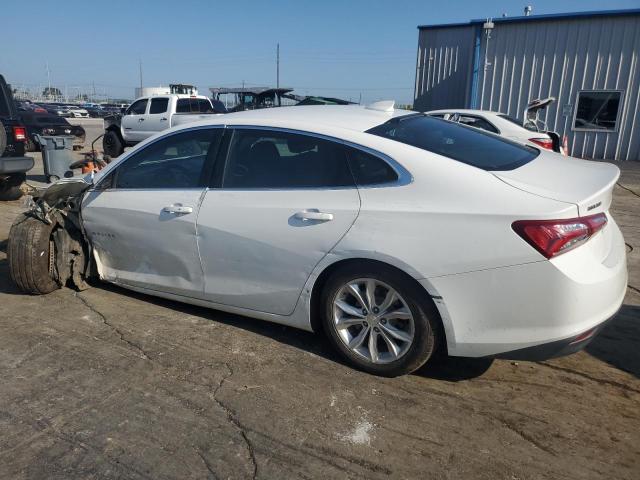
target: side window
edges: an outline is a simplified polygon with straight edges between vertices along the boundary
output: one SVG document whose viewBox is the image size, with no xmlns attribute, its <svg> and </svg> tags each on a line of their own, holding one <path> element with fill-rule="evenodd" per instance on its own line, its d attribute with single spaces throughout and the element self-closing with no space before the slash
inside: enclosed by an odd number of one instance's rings
<svg viewBox="0 0 640 480">
<path fill-rule="evenodd" d="M 115 180 L 115 188 L 122 189 L 179 189 L 196 188 L 205 184 L 206 180 L 207 164 L 214 160 L 218 145 L 223 133 L 223 129 L 199 129 L 171 135 L 151 144 L 128 159 L 117 169 Z"/>
<path fill-rule="evenodd" d="M 153 98 L 150 105 L 149 114 L 155 114 L 166 113 L 168 106 L 168 98 Z"/>
<path fill-rule="evenodd" d="M 212 113 L 213 109 L 210 102 L 208 100 L 204 99 L 199 99 L 195 100 L 197 107 L 196 111 L 200 113 Z"/>
<path fill-rule="evenodd" d="M 494 133 L 499 133 L 498 129 L 485 119 L 473 116 L 460 115 L 458 121 L 459 123 L 488 131 Z"/>
<path fill-rule="evenodd" d="M 176 109 L 176 113 L 191 113 L 191 111 L 190 102 L 188 98 L 184 99 L 179 99 L 177 100 Z"/>
<path fill-rule="evenodd" d="M 145 113 L 148 101 L 147 99 L 142 99 L 133 103 L 126 112 L 126 115 L 140 115 Z"/>
<path fill-rule="evenodd" d="M 267 130 L 249 129 L 235 129 L 232 139 L 223 181 L 223 188 L 249 188 L 253 189 L 286 188 L 309 188 L 354 186 L 354 181 L 348 166 L 345 148 L 340 144 L 308 135 Z"/>
<path fill-rule="evenodd" d="M 621 91 L 582 91 L 578 93 L 577 108 L 573 128 L 576 130 L 591 130 L 614 131 L 617 129 L 618 114 L 621 103 Z"/>
<path fill-rule="evenodd" d="M 390 183 L 398 180 L 398 175 L 393 168 L 382 159 L 373 155 L 351 147 L 348 152 L 350 166 L 357 185 L 362 186 Z"/>
</svg>

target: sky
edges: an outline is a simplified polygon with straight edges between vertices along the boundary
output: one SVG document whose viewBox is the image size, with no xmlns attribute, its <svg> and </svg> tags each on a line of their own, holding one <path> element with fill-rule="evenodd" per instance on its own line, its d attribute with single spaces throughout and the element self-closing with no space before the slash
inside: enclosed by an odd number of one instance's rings
<svg viewBox="0 0 640 480">
<path fill-rule="evenodd" d="M 209 94 L 208 88 L 214 86 L 276 86 L 276 45 L 280 43 L 280 86 L 294 87 L 297 94 L 332 96 L 366 102 L 387 99 L 409 104 L 413 101 L 418 25 L 468 21 L 479 18 L 522 15 L 525 4 L 533 5 L 533 15 L 563 12 L 635 8 L 640 6 L 638 0 L 582 0 L 578 1 L 538 0 L 521 1 L 485 0 L 469 1 L 385 0 L 276 0 L 272 1 L 158 0 L 68 0 L 64 1 L 26 0 L 3 2 L 3 31 L 0 37 L 0 72 L 12 85 L 38 89 L 48 85 L 47 64 L 52 85 L 68 92 L 96 93 L 118 98 L 134 98 L 134 88 L 140 84 L 139 65 L 142 61 L 143 86 L 152 86 L 185 83 L 197 85 L 202 94 Z"/>
</svg>

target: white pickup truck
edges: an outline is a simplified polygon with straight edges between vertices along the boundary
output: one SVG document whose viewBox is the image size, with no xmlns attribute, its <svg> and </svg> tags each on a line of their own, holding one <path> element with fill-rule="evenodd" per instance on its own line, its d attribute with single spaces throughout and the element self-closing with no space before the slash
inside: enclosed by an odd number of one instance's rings
<svg viewBox="0 0 640 480">
<path fill-rule="evenodd" d="M 123 152 L 125 147 L 134 145 L 159 132 L 174 126 L 206 119 L 213 115 L 221 114 L 214 109 L 210 100 L 206 96 L 175 94 L 167 94 L 136 99 L 121 115 L 113 115 L 104 119 L 105 133 L 103 139 L 103 149 L 105 154 L 113 158 L 118 156 Z"/>
</svg>

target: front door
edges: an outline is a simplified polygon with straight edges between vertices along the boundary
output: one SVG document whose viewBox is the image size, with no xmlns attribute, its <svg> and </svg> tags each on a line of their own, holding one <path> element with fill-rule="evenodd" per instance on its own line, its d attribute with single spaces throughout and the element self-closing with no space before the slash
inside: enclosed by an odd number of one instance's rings
<svg viewBox="0 0 640 480">
<path fill-rule="evenodd" d="M 203 276 L 197 248 L 195 220 L 223 128 L 199 128 L 180 132 L 160 139 L 128 158 L 98 184 L 95 191 L 89 193 L 82 205 L 84 225 L 98 257 L 102 276 L 107 280 L 122 284 L 189 296 L 201 296 L 203 289 Z"/>
<path fill-rule="evenodd" d="M 205 278 L 205 298 L 216 303 L 287 316 L 292 313 L 305 283 L 314 268 L 351 227 L 359 212 L 360 198 L 348 165 L 343 145 L 313 136 L 266 129 L 240 128 L 233 131 L 221 188 L 209 189 L 205 195 L 198 218 L 198 242 Z"/>
<path fill-rule="evenodd" d="M 145 128 L 144 124 L 145 118 L 145 114 L 147 109 L 148 99 L 144 98 L 136 101 L 127 109 L 121 119 L 122 133 L 123 139 L 127 142 L 140 142 L 149 136 L 145 133 Z"/>
</svg>

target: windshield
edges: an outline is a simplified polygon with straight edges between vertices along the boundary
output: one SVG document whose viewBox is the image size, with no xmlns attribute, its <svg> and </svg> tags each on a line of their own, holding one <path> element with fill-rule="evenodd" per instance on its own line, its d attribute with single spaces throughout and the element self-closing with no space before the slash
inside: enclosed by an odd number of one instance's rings
<svg viewBox="0 0 640 480">
<path fill-rule="evenodd" d="M 421 114 L 397 117 L 366 132 L 410 145 L 488 171 L 503 170 L 512 170 L 524 165 L 538 156 L 539 152 L 534 148 L 518 144 L 480 130 Z"/>
</svg>

